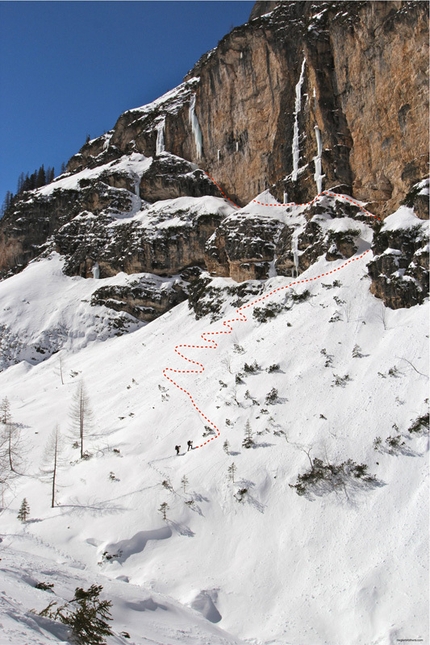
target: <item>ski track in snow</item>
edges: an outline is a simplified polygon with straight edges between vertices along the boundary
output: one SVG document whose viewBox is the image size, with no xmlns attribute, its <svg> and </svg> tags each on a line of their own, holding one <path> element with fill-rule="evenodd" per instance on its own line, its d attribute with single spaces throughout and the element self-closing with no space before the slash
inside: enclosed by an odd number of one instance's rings
<svg viewBox="0 0 430 645">
<path fill-rule="evenodd" d="M 312 277 L 294 281 L 286 285 L 274 289 L 237 309 L 236 308 L 237 317 L 227 319 L 221 323 L 227 329 L 223 331 L 213 331 L 203 332 L 199 337 L 206 343 L 202 345 L 192 344 L 180 344 L 175 346 L 174 352 L 182 359 L 196 367 L 198 369 L 176 369 L 169 367 L 163 369 L 163 376 L 190 399 L 192 405 L 205 422 L 213 428 L 216 434 L 193 448 L 195 449 L 203 447 L 221 436 L 221 432 L 219 428 L 204 412 L 197 404 L 193 395 L 190 391 L 178 384 L 168 373 L 183 374 L 202 374 L 205 370 L 204 364 L 190 358 L 183 353 L 181 349 L 193 349 L 214 350 L 218 348 L 218 343 L 207 336 L 230 335 L 234 332 L 233 323 L 248 322 L 243 310 L 253 308 L 261 302 L 268 299 L 275 294 L 289 289 L 294 286 L 314 282 L 340 271 L 350 264 L 363 258 L 371 250 L 369 249 L 358 255 L 350 258 L 337 268 Z M 328 191 L 322 191 L 309 202 L 302 204 L 297 204 L 293 202 L 285 203 L 264 203 L 254 199 L 253 202 L 264 206 L 276 207 L 309 206 L 315 203 L 320 197 L 327 196 L 338 198 L 349 202 L 358 207 L 366 215 L 381 220 L 378 216 L 371 213 L 360 203 L 348 196 Z M 224 192 L 215 180 L 206 173 L 209 178 L 217 187 L 226 199 L 239 208 Z"/>
</svg>

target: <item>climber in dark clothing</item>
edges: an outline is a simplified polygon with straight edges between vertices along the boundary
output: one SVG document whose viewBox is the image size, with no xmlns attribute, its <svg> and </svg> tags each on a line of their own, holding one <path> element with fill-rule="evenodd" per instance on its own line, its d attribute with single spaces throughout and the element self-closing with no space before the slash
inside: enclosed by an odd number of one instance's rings
<svg viewBox="0 0 430 645">
<path fill-rule="evenodd" d="M 190 440 L 188 441 L 187 442 L 187 451 L 192 450 L 193 448 L 193 442 L 194 441 Z"/>
<path fill-rule="evenodd" d="M 176 445 L 175 448 L 177 456 L 178 455 L 180 454 L 180 450 L 181 446 L 180 445 Z"/>
</svg>

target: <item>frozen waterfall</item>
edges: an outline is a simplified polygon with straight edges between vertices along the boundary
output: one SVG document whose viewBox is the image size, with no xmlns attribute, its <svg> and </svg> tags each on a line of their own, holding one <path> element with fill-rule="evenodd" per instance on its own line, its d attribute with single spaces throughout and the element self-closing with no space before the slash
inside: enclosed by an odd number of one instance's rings
<svg viewBox="0 0 430 645">
<path fill-rule="evenodd" d="M 293 165 L 292 176 L 292 181 L 297 181 L 299 166 L 299 159 L 300 155 L 299 146 L 299 124 L 298 120 L 301 109 L 301 101 L 302 87 L 304 80 L 304 76 L 306 59 L 304 58 L 302 63 L 300 76 L 295 88 L 295 100 L 294 123 L 293 135 L 292 150 Z"/>
<path fill-rule="evenodd" d="M 315 131 L 317 147 L 317 155 L 318 156 L 314 157 L 315 169 L 314 179 L 316 183 L 317 188 L 317 192 L 319 195 L 322 191 L 322 180 L 324 176 L 322 173 L 322 141 L 321 132 L 318 126 L 316 124 L 314 127 Z"/>
<path fill-rule="evenodd" d="M 165 128 L 165 118 L 164 118 L 158 122 L 156 126 L 157 133 L 156 146 L 156 154 L 157 156 L 164 152 L 165 150 L 164 130 Z"/>
<path fill-rule="evenodd" d="M 196 114 L 195 115 L 196 96 L 197 95 L 193 94 L 191 100 L 189 110 L 189 121 L 191 125 L 193 135 L 197 153 L 197 158 L 201 159 L 202 155 L 202 135 L 199 123 Z"/>
</svg>

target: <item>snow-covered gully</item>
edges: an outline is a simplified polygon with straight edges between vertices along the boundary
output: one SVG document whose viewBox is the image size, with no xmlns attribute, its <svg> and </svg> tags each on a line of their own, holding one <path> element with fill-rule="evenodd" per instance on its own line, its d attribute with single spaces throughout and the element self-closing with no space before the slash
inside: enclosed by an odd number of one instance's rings
<svg viewBox="0 0 430 645">
<path fill-rule="evenodd" d="M 202 374 L 205 370 L 203 363 L 190 358 L 183 353 L 182 349 L 214 350 L 218 349 L 218 342 L 208 336 L 231 335 L 234 330 L 233 324 L 247 322 L 247 317 L 243 312 L 246 308 L 251 310 L 261 302 L 267 300 L 279 292 L 288 290 L 295 286 L 317 281 L 341 271 L 353 262 L 360 260 L 369 253 L 371 249 L 367 250 L 349 259 L 336 268 L 313 277 L 295 280 L 288 284 L 276 288 L 235 310 L 237 317 L 226 319 L 222 324 L 225 330 L 203 332 L 200 336 L 205 344 L 179 344 L 175 346 L 174 351 L 179 357 L 195 367 L 191 369 L 178 369 L 167 367 L 163 369 L 163 376 L 184 394 L 188 396 L 192 405 L 205 422 L 213 428 L 215 435 L 210 436 L 203 442 L 194 446 L 195 449 L 203 447 L 221 436 L 221 429 L 205 413 L 197 404 L 193 393 L 183 387 L 169 375 L 170 373 L 179 374 Z M 288 203 L 274 203 L 266 204 L 257 200 L 252 201 L 263 206 L 278 207 L 301 206 L 309 206 L 315 203 L 320 197 L 327 196 L 340 198 L 357 206 L 365 215 L 379 220 L 380 218 L 366 210 L 362 204 L 347 196 L 327 191 L 323 191 L 317 195 L 309 202 L 304 204 Z M 224 192 L 214 179 L 208 175 L 221 192 L 225 198 L 234 203 Z"/>
</svg>

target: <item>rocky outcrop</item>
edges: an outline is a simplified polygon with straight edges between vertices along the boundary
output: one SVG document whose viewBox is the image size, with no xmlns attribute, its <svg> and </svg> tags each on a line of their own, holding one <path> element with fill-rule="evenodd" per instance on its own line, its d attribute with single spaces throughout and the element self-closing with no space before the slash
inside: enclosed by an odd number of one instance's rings
<svg viewBox="0 0 430 645">
<path fill-rule="evenodd" d="M 148 105 L 127 111 L 120 116 L 113 129 L 101 137 L 87 142 L 79 152 L 70 159 L 67 165 L 67 171 L 73 173 L 78 172 L 85 168 L 93 168 L 108 163 L 125 155 L 140 153 L 148 157 L 152 157 L 166 150 L 186 159 L 193 160 L 194 152 L 189 121 L 189 107 L 199 79 L 192 78 Z"/>
<path fill-rule="evenodd" d="M 319 197 L 315 203 L 304 209 L 292 207 L 270 215 L 258 215 L 247 213 L 246 208 L 225 218 L 205 245 L 205 264 L 211 275 L 230 277 L 237 281 L 265 279 L 274 274 L 293 277 L 306 270 L 323 255 L 327 261 L 351 258 L 364 243 L 368 248 L 378 221 L 368 216 L 357 206 L 335 197 Z"/>
<path fill-rule="evenodd" d="M 221 196 L 217 187 L 201 169 L 179 157 L 164 152 L 154 159 L 148 171 L 143 174 L 140 184 L 140 194 L 143 199 L 152 203 L 161 200 L 171 199 L 183 196 L 201 197 L 207 195 Z"/>
<path fill-rule="evenodd" d="M 205 253 L 205 261 L 208 271 L 214 275 L 231 277 L 238 282 L 257 279 L 265 279 L 269 277 L 269 270 L 270 264 L 274 259 L 275 243 L 282 225 L 275 219 L 251 216 L 244 213 L 232 215 L 224 220 L 206 244 Z"/>
<path fill-rule="evenodd" d="M 92 306 L 102 305 L 115 311 L 124 312 L 143 322 L 150 322 L 187 298 L 186 287 L 184 282 L 178 279 L 170 282 L 162 282 L 151 276 L 137 278 L 125 285 L 118 285 L 102 286 L 93 293 L 91 301 Z"/>
<path fill-rule="evenodd" d="M 166 226 L 166 220 L 177 215 L 175 208 L 166 205 L 167 216 L 162 215 L 163 207 L 153 221 L 153 226 L 157 226 L 157 218 L 164 223 L 156 236 L 149 226 L 142 239 L 137 231 L 142 229 L 141 223 L 131 220 L 134 213 L 148 207 L 148 203 L 188 196 L 220 195 L 219 190 L 204 172 L 191 163 L 167 153 L 162 153 L 153 159 L 139 156 L 121 168 L 118 160 L 101 166 L 88 173 L 84 171 L 60 178 L 44 190 L 28 192 L 16 199 L 0 224 L 0 277 L 21 270 L 31 260 L 43 252 L 57 251 L 67 257 L 66 274 L 91 277 L 91 269 L 95 261 L 99 261 L 103 277 L 111 276 L 119 271 L 134 272 L 175 273 L 190 265 L 204 263 L 204 245 L 224 215 L 220 203 L 214 205 L 214 212 L 194 218 L 193 202 L 177 206 L 180 213 L 178 226 Z M 144 202 L 136 193 L 144 194 Z M 124 217 L 130 221 L 120 223 Z"/>
<path fill-rule="evenodd" d="M 368 264 L 368 271 L 372 280 L 370 288 L 372 293 L 383 301 L 386 306 L 395 309 L 421 304 L 428 295 L 429 289 L 429 259 L 428 222 L 423 223 L 420 219 L 415 216 L 414 211 L 403 206 L 400 211 L 387 218 L 381 229 L 375 236 L 372 249 L 375 256 L 373 261 Z M 404 215 L 401 221 L 399 215 Z"/>
<path fill-rule="evenodd" d="M 330 261 L 350 258 L 357 252 L 361 239 L 372 239 L 372 230 L 376 225 L 376 220 L 370 218 L 363 213 L 360 208 L 350 203 L 330 197 L 324 197 L 302 211 L 302 216 L 306 222 L 300 227 L 285 226 L 280 235 L 276 247 L 276 260 L 275 267 L 278 275 L 295 276 L 309 268 L 321 255 L 325 255 L 325 260 Z"/>
<path fill-rule="evenodd" d="M 64 271 L 68 275 L 78 275 L 91 278 L 93 265 L 98 262 L 101 278 L 113 276 L 119 272 L 134 273 L 150 273 L 164 276 L 177 274 L 191 266 L 205 266 L 205 244 L 225 216 L 222 210 L 218 212 L 215 204 L 214 212 L 200 212 L 193 209 L 192 203 L 179 201 L 173 204 L 147 209 L 141 219 L 130 218 L 124 221 L 108 214 L 96 216 L 91 212 L 84 212 L 63 226 L 53 235 L 51 247 L 67 258 Z"/>
<path fill-rule="evenodd" d="M 91 191 L 82 191 L 77 188 L 76 190 L 55 190 L 48 196 L 38 191 L 29 191 L 19 197 L 15 197 L 11 207 L 5 214 L 0 223 L 0 277 L 20 271 L 27 265 L 29 261 L 38 256 L 44 250 L 48 238 L 60 227 L 79 214 L 82 209 L 84 200 L 97 201 L 93 194 L 91 197 Z"/>
</svg>

